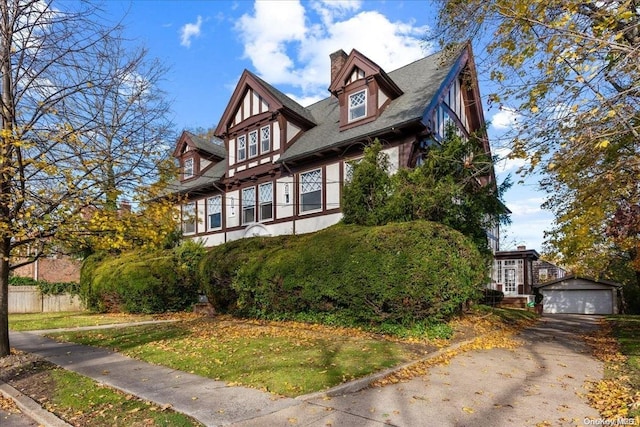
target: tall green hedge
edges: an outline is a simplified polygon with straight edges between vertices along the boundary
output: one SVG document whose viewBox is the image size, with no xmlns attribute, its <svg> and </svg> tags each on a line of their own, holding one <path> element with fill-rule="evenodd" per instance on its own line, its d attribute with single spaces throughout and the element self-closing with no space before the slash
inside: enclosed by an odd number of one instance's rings
<svg viewBox="0 0 640 427">
<path fill-rule="evenodd" d="M 195 274 L 194 269 L 204 252 L 204 248 L 188 243 L 172 250 L 149 252 L 136 251 L 117 255 L 94 255 L 86 259 L 81 272 L 81 295 L 88 308 L 98 311 L 121 311 L 133 313 L 155 313 L 169 311 L 180 311 L 190 308 L 198 299 L 198 283 L 194 280 Z"/>
<path fill-rule="evenodd" d="M 300 313 L 335 314 L 354 322 L 379 324 L 385 322 L 408 324 L 417 321 L 441 321 L 457 313 L 465 302 L 479 296 L 487 271 L 485 261 L 471 241 L 458 232 L 440 224 L 423 221 L 397 223 L 376 227 L 365 227 L 340 224 L 315 233 L 294 236 L 260 237 L 230 242 L 212 249 L 201 261 L 197 276 L 202 288 L 217 310 L 256 316 L 271 316 Z"/>
</svg>

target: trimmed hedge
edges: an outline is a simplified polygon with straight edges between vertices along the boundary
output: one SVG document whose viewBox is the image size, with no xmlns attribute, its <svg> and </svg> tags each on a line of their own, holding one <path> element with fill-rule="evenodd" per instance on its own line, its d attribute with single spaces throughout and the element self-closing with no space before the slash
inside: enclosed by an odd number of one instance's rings
<svg viewBox="0 0 640 427">
<path fill-rule="evenodd" d="M 58 295 L 66 293 L 73 295 L 77 295 L 79 292 L 79 284 L 75 282 L 51 282 L 33 279 L 29 277 L 11 276 L 9 279 L 9 285 L 14 286 L 37 286 L 42 294 L 47 295 Z"/>
<path fill-rule="evenodd" d="M 137 251 L 114 256 L 94 255 L 86 259 L 81 272 L 81 295 L 88 308 L 97 311 L 120 311 L 132 313 L 156 313 L 170 311 L 179 311 L 189 309 L 198 299 L 198 286 L 194 278 L 194 267 L 199 261 L 204 252 L 202 247 L 190 242 L 175 249 L 148 253 Z"/>
<path fill-rule="evenodd" d="M 407 325 L 419 321 L 443 321 L 458 313 L 466 301 L 479 298 L 486 276 L 486 262 L 471 241 L 455 230 L 440 224 L 423 221 L 397 223 L 376 227 L 365 227 L 340 224 L 315 233 L 294 236 L 262 237 L 233 241 L 214 248 L 202 259 L 198 272 L 198 281 L 217 311 L 260 317 L 274 317 L 304 313 L 333 314 L 355 323 L 368 324 L 396 323 Z"/>
</svg>

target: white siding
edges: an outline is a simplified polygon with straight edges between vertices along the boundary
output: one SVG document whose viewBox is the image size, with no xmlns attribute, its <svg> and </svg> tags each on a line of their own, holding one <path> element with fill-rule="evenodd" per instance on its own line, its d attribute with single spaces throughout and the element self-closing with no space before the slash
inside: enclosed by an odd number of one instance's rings
<svg viewBox="0 0 640 427">
<path fill-rule="evenodd" d="M 236 149 L 235 138 L 231 138 L 233 139 L 229 139 L 229 144 L 228 161 L 230 166 L 234 164 L 235 164 Z"/>
<path fill-rule="evenodd" d="M 201 233 L 206 231 L 205 211 L 206 199 L 196 200 L 196 233 Z"/>
<path fill-rule="evenodd" d="M 335 213 L 337 214 L 326 215 L 308 218 L 301 219 L 296 221 L 296 234 L 301 234 L 313 232 L 322 229 L 326 228 L 339 222 L 342 217 L 342 213 Z"/>
<path fill-rule="evenodd" d="M 326 209 L 334 209 L 340 207 L 340 189 L 341 185 L 340 180 L 340 163 L 336 163 L 327 165 L 326 170 Z"/>
<path fill-rule="evenodd" d="M 244 113 L 244 118 L 245 120 L 251 116 L 250 106 L 251 92 L 252 91 L 248 91 L 243 100 L 242 108 Z"/>
<path fill-rule="evenodd" d="M 256 115 L 259 114 L 260 110 L 260 100 L 258 94 L 252 91 L 253 95 L 252 114 L 252 115 Z"/>
<path fill-rule="evenodd" d="M 239 211 L 239 191 L 231 191 L 226 194 L 226 225 L 228 228 L 235 227 L 239 225 L 239 221 L 241 214 Z"/>
<path fill-rule="evenodd" d="M 379 88 L 378 93 L 378 108 L 381 108 L 384 103 L 388 100 L 388 98 L 385 93 L 381 90 Z"/>
<path fill-rule="evenodd" d="M 292 177 L 287 177 L 276 180 L 276 218 L 279 219 L 293 216 L 294 210 L 294 183 Z M 289 196 L 288 203 L 286 199 L 286 187 L 288 188 Z"/>
<path fill-rule="evenodd" d="M 289 143 L 301 130 L 299 127 L 289 122 L 287 122 L 287 143 Z"/>
<path fill-rule="evenodd" d="M 273 150 L 279 150 L 280 148 L 280 126 L 278 122 L 275 122 L 272 129 L 272 144 Z"/>
</svg>

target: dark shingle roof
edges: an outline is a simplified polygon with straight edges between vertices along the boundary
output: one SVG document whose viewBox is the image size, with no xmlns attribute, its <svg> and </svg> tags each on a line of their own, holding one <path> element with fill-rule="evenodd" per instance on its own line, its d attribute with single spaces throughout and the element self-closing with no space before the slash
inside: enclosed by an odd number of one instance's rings
<svg viewBox="0 0 640 427">
<path fill-rule="evenodd" d="M 224 141 L 219 138 L 213 136 L 211 140 L 205 139 L 190 132 L 186 131 L 185 132 L 189 137 L 196 147 L 198 149 L 214 155 L 222 159 L 226 158 L 226 150 L 224 145 Z"/>
<path fill-rule="evenodd" d="M 305 108 L 282 92 L 265 81 L 259 77 L 247 70 L 247 73 L 251 74 L 261 84 L 285 107 L 311 123 L 317 123 L 312 114 Z"/>
<path fill-rule="evenodd" d="M 339 130 L 340 115 L 338 100 L 334 97 L 329 97 L 306 108 L 312 115 L 317 125 L 304 133 L 280 158 L 280 162 L 298 159 L 322 149 L 341 145 L 362 139 L 389 129 L 420 120 L 446 78 L 458 56 L 443 52 L 439 52 L 407 65 L 388 74 L 404 93 L 396 99 L 392 100 L 379 117 L 374 121 L 342 131 Z"/>
<path fill-rule="evenodd" d="M 213 186 L 213 184 L 220 181 L 225 175 L 227 167 L 227 162 L 223 160 L 206 169 L 196 178 L 184 182 L 177 179 L 169 183 L 168 188 L 170 192 L 183 194 Z"/>
</svg>

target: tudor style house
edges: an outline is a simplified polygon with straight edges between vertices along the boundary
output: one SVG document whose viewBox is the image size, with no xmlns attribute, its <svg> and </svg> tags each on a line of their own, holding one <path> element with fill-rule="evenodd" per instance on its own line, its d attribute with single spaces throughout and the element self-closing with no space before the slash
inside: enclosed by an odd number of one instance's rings
<svg viewBox="0 0 640 427">
<path fill-rule="evenodd" d="M 207 247 L 248 236 L 294 234 L 312 232 L 337 223 L 341 218 L 341 195 L 343 184 L 350 179 L 351 162 L 362 156 L 364 147 L 376 138 L 381 141 L 390 160 L 392 172 L 403 167 L 416 167 L 428 146 L 442 140 L 447 124 L 454 124 L 463 136 L 482 131 L 485 126 L 471 47 L 467 44 L 456 49 L 434 54 L 388 73 L 356 49 L 347 54 L 341 50 L 331 54 L 329 97 L 307 107 L 302 106 L 251 72 L 244 71 L 218 124 L 213 140 L 205 140 L 185 131 L 178 140 L 174 155 L 179 161 L 181 174 L 173 189 L 187 197 L 181 208 L 182 229 L 185 237 L 201 239 Z M 499 238 L 497 229 L 489 231 L 492 248 L 496 251 Z M 484 184 L 496 185 L 493 173 L 481 178 Z M 482 137 L 483 150 L 490 152 L 488 140 Z"/>
</svg>

